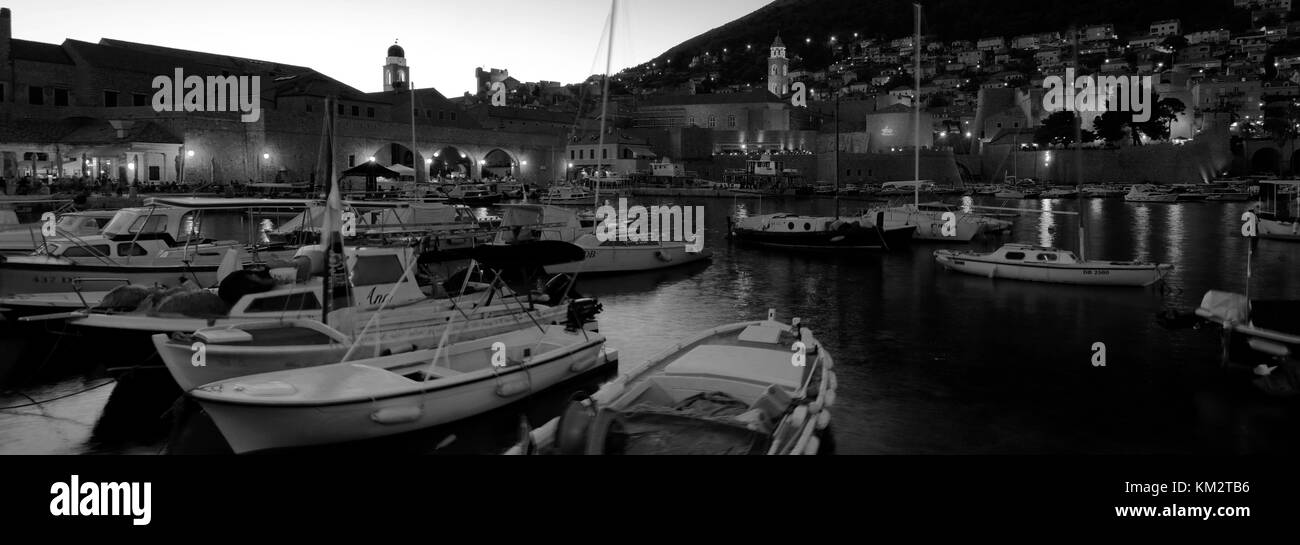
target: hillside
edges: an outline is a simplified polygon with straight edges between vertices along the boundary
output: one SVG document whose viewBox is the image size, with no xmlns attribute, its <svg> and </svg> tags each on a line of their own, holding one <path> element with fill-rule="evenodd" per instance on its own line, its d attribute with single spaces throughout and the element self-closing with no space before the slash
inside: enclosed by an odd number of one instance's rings
<svg viewBox="0 0 1300 545">
<path fill-rule="evenodd" d="M 768 47 L 778 32 L 789 47 L 791 57 L 800 56 L 807 67 L 824 68 L 830 58 L 827 45 L 831 35 L 850 40 L 855 32 L 862 36 L 889 39 L 911 35 L 914 27 L 912 0 L 777 0 L 755 12 L 679 44 L 653 59 L 657 64 L 671 66 L 674 73 L 684 76 L 691 59 L 703 52 L 729 52 L 721 64 L 724 81 L 752 81 L 762 76 L 763 66 L 755 61 L 766 57 Z M 1240 32 L 1250 24 L 1248 11 L 1235 9 L 1231 0 L 1191 1 L 1181 0 L 1093 0 L 1082 2 L 1075 0 L 946 0 L 923 3 L 923 34 L 945 41 L 974 40 L 986 36 L 1003 36 L 1065 30 L 1074 25 L 1112 23 L 1121 38 L 1143 33 L 1152 21 L 1175 18 L 1182 20 L 1184 32 L 1221 28 Z"/>
</svg>

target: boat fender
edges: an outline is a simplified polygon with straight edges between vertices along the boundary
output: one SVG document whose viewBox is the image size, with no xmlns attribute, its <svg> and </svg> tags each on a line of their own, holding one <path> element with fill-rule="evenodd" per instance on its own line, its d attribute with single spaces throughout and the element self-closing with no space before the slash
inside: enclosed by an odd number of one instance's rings
<svg viewBox="0 0 1300 545">
<path fill-rule="evenodd" d="M 500 397 L 514 397 L 531 391 L 531 382 L 526 380 L 508 381 L 501 382 L 496 389 L 496 394 Z"/>
<path fill-rule="evenodd" d="M 377 423 L 385 425 L 394 425 L 414 422 L 418 420 L 422 413 L 422 408 L 419 406 L 406 406 L 404 407 L 387 407 L 374 412 L 370 416 L 371 420 Z"/>
<path fill-rule="evenodd" d="M 811 437 L 807 443 L 803 452 L 804 455 L 816 455 L 819 449 L 820 445 L 820 441 L 816 436 Z"/>
<path fill-rule="evenodd" d="M 591 404 L 581 398 L 582 393 L 576 393 L 571 399 L 565 410 L 559 418 L 555 435 L 555 446 L 561 454 L 581 454 L 585 448 L 590 427 L 596 416 L 596 410 Z"/>
<path fill-rule="evenodd" d="M 817 414 L 816 430 L 821 431 L 825 430 L 829 427 L 831 420 L 831 415 L 829 411 L 823 411 Z"/>
<path fill-rule="evenodd" d="M 810 404 L 810 409 L 813 414 L 819 414 L 824 408 L 824 399 L 818 398 Z"/>
<path fill-rule="evenodd" d="M 828 408 L 833 406 L 836 398 L 836 394 L 834 390 L 828 390 L 825 395 L 825 406 Z"/>
<path fill-rule="evenodd" d="M 997 270 L 997 266 L 995 264 L 990 270 L 989 275 L 988 273 L 988 278 L 993 279 L 996 277 Z"/>
<path fill-rule="evenodd" d="M 674 259 L 665 252 L 661 250 L 655 252 L 655 256 L 662 261 L 666 262 L 670 262 Z"/>
<path fill-rule="evenodd" d="M 801 428 L 807 420 L 809 412 L 809 408 L 805 405 L 801 405 L 794 410 L 791 416 L 791 426 L 795 428 Z"/>
</svg>

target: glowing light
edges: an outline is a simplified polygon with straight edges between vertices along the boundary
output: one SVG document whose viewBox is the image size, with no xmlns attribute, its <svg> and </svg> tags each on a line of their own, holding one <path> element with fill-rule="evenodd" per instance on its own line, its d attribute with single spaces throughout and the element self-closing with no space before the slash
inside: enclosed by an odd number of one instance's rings
<svg viewBox="0 0 1300 545">
<path fill-rule="evenodd" d="M 521 161 L 520 164 L 522 166 L 526 166 L 528 165 L 528 161 L 524 160 L 525 161 Z"/>
<path fill-rule="evenodd" d="M 376 160 L 374 156 L 371 156 L 368 158 L 369 162 L 375 162 L 375 160 Z"/>
<path fill-rule="evenodd" d="M 195 151 L 191 150 L 190 149 L 187 153 L 187 156 L 190 157 L 194 157 L 195 155 Z"/>
<path fill-rule="evenodd" d="M 270 157 L 269 153 L 264 153 L 263 155 L 263 159 L 269 159 Z"/>
<path fill-rule="evenodd" d="M 132 163 L 128 165 L 128 169 L 133 171 L 134 169 L 135 171 L 135 165 L 136 164 Z"/>
</svg>

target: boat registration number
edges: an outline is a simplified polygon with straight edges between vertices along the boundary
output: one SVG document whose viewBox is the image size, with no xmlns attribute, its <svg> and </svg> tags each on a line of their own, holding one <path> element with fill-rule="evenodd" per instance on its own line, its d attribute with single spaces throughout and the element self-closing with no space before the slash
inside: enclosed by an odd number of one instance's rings
<svg viewBox="0 0 1300 545">
<path fill-rule="evenodd" d="M 591 259 L 595 258 L 597 254 L 597 250 L 587 250 L 586 253 L 586 257 L 587 259 Z"/>
<path fill-rule="evenodd" d="M 1109 275 L 1110 271 L 1106 270 L 1084 270 L 1083 273 L 1085 275 Z"/>
</svg>

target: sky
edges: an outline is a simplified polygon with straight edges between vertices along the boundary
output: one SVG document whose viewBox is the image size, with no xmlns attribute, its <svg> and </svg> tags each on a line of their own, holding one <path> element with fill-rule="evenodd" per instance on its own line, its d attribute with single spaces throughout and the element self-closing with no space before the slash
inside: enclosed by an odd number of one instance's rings
<svg viewBox="0 0 1300 545">
<path fill-rule="evenodd" d="M 319 0 L 315 1 L 235 0 L 203 2 L 168 0 L 133 0 L 111 3 L 94 0 L 0 0 L 0 6 L 12 9 L 14 38 L 58 44 L 69 38 L 91 42 L 108 38 L 310 67 L 365 92 L 381 91 L 386 50 L 396 40 L 405 50 L 412 81 L 417 88 L 435 87 L 450 98 L 474 89 L 475 67 L 507 69 L 519 81 L 579 82 L 605 69 L 603 38 L 611 5 L 610 0 Z M 614 71 L 645 62 L 681 42 L 754 11 L 771 0 L 619 0 L 613 59 Z"/>
</svg>

